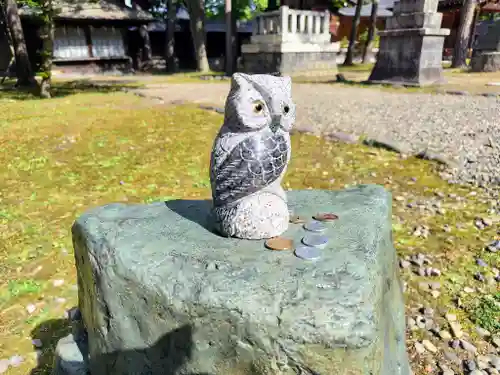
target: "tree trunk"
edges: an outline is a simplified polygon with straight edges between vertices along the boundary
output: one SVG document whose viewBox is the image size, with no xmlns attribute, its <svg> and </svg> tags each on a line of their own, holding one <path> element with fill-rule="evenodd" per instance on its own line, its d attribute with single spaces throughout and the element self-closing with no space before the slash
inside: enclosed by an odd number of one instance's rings
<svg viewBox="0 0 500 375">
<path fill-rule="evenodd" d="M 52 67 L 53 55 L 54 33 L 53 15 L 52 0 L 44 0 L 42 3 L 42 16 L 44 21 L 41 36 L 43 44 L 43 50 L 41 54 L 42 60 L 41 64 L 42 80 L 40 86 L 40 97 L 45 98 L 51 98 L 50 90 L 51 90 Z"/>
<path fill-rule="evenodd" d="M 236 72 L 237 70 L 238 47 L 238 26 L 237 12 L 233 11 L 231 20 L 232 24 L 231 30 L 232 30 L 231 34 L 232 50 L 232 73 Z M 236 9 L 236 1 L 232 0 L 232 9 Z"/>
<path fill-rule="evenodd" d="M 142 50 L 141 60 L 142 62 L 141 70 L 147 70 L 150 66 L 152 59 L 152 53 L 150 39 L 148 30 L 146 25 L 141 25 L 139 28 L 139 34 L 141 38 Z"/>
<path fill-rule="evenodd" d="M 173 3 L 173 0 L 167 0 L 167 21 L 165 53 L 166 66 L 167 72 L 173 73 L 176 71 L 175 50 L 175 28 L 176 12 L 176 8 Z"/>
<path fill-rule="evenodd" d="M 209 72 L 209 67 L 205 42 L 206 38 L 204 24 L 205 15 L 204 8 L 204 0 L 189 0 L 187 1 L 190 18 L 190 27 L 194 46 L 197 69 L 200 72 Z"/>
<path fill-rule="evenodd" d="M 352 23 L 352 27 L 350 35 L 350 38 L 345 60 L 343 65 L 348 66 L 353 65 L 353 58 L 355 45 L 357 37 L 357 33 L 360 21 L 361 12 L 363 4 L 363 0 L 357 0 L 355 12 Z"/>
<path fill-rule="evenodd" d="M 373 0 L 372 5 L 370 19 L 370 24 L 366 43 L 364 47 L 362 61 L 363 64 L 368 64 L 372 55 L 373 43 L 375 35 L 377 18 L 378 4 L 378 0 Z"/>
<path fill-rule="evenodd" d="M 469 49 L 472 48 L 473 43 L 477 24 L 478 17 L 479 17 L 481 12 L 481 8 L 477 6 L 475 8 L 474 15 L 471 27 L 470 32 L 468 47 Z"/>
<path fill-rule="evenodd" d="M 226 26 L 225 67 L 225 75 L 230 76 L 237 71 L 237 62 L 238 52 L 237 48 L 238 44 L 237 16 L 237 13 L 232 11 L 235 5 L 233 0 L 225 0 L 225 22 Z"/>
<path fill-rule="evenodd" d="M 225 71 L 227 76 L 231 76 L 234 70 L 233 63 L 233 35 L 232 4 L 232 0 L 225 0 L 225 25 L 226 29 L 225 38 Z"/>
<path fill-rule="evenodd" d="M 467 67 L 467 54 L 469 43 L 470 33 L 473 22 L 476 4 L 476 0 L 465 0 L 461 8 L 460 13 L 460 22 L 457 34 L 456 40 L 453 52 L 452 64 L 452 68 L 463 68 Z"/>
<path fill-rule="evenodd" d="M 31 86 L 36 85 L 36 83 L 28 54 L 21 22 L 18 12 L 17 4 L 15 0 L 4 0 L 6 25 L 11 39 L 14 51 L 16 65 L 17 85 L 20 86 Z"/>
</svg>

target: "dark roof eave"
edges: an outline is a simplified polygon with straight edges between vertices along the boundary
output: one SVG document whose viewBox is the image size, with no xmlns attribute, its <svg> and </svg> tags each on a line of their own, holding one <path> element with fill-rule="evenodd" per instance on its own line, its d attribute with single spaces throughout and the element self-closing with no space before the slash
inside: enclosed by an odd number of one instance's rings
<svg viewBox="0 0 500 375">
<path fill-rule="evenodd" d="M 55 16 L 53 20 L 58 22 L 65 21 L 63 22 L 80 21 L 87 21 L 92 22 L 90 21 L 109 22 L 117 22 L 138 23 L 149 23 L 155 20 L 153 18 L 149 19 L 137 18 L 111 18 L 89 17 L 77 17 L 71 16 L 73 17 L 63 16 Z"/>
<path fill-rule="evenodd" d="M 118 5 L 113 9 L 105 8 L 103 7 L 100 9 L 96 7 L 91 8 L 79 7 L 72 8 L 68 7 L 62 7 L 58 6 L 54 7 L 55 12 L 54 17 L 54 21 L 96 21 L 119 22 L 148 23 L 154 21 L 153 15 L 148 12 L 143 11 L 132 10 L 123 6 Z M 19 14 L 21 18 L 35 18 L 41 15 L 41 10 L 38 8 L 31 8 L 23 7 L 19 9 Z M 110 2 L 114 7 L 114 3 Z"/>
</svg>

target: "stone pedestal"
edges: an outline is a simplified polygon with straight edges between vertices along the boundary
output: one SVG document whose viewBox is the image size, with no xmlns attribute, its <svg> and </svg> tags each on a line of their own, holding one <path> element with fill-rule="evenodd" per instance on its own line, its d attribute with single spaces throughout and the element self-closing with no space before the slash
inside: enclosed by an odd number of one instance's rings
<svg viewBox="0 0 500 375">
<path fill-rule="evenodd" d="M 438 0 L 402 0 L 394 3 L 393 16 L 388 18 L 386 22 L 386 29 L 379 32 L 380 38 L 380 47 L 375 65 L 368 80 L 375 83 L 395 83 L 416 86 L 438 84 L 443 82 L 442 58 L 444 39 L 450 33 L 450 29 L 441 29 L 442 14 L 437 12 Z"/>
<path fill-rule="evenodd" d="M 474 48 L 471 60 L 471 70 L 475 72 L 495 72 L 500 71 L 500 21 L 497 21 L 491 25 L 489 25 L 487 30 L 484 34 L 480 35 Z"/>
<path fill-rule="evenodd" d="M 336 58 L 340 48 L 340 43 L 331 43 L 330 28 L 330 17 L 329 12 L 306 11 L 290 9 L 286 6 L 282 6 L 279 10 L 265 13 L 257 16 L 254 21 L 254 29 L 250 43 L 242 45 L 243 72 L 258 74 L 279 72 L 285 75 L 319 75 L 323 73 L 331 75 L 337 72 Z"/>
<path fill-rule="evenodd" d="M 147 205 L 113 204 L 94 209 L 80 217 L 73 226 L 76 265 L 78 273 L 79 305 L 83 325 L 57 345 L 55 375 L 85 374 L 88 369 L 91 375 L 258 375 L 335 374 L 410 375 L 406 346 L 404 309 L 396 256 L 391 237 L 391 195 L 379 186 L 367 185 L 343 191 L 294 191 L 289 194 L 290 207 L 295 213 L 310 217 L 317 212 L 335 212 L 340 219 L 330 224 L 325 234 L 331 239 L 318 262 L 308 262 L 295 257 L 291 251 L 273 251 L 264 249 L 263 242 L 223 238 L 211 232 L 208 220 L 210 201 L 177 200 Z M 285 235 L 299 242 L 304 234 L 302 225 L 291 225 Z"/>
</svg>

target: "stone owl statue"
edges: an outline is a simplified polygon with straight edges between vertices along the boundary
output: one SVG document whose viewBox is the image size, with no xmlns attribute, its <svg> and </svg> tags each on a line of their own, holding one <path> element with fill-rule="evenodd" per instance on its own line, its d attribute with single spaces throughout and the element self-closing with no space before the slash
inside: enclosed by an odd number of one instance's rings
<svg viewBox="0 0 500 375">
<path fill-rule="evenodd" d="M 289 216 L 286 194 L 280 185 L 291 156 L 290 132 L 295 120 L 295 107 L 291 95 L 291 78 L 264 74 L 250 75 L 236 72 L 232 77 L 230 91 L 226 100 L 224 122 L 214 142 L 211 156 L 210 175 L 213 203 L 212 215 L 216 229 L 224 236 L 246 239 L 263 239 L 280 235 L 288 228 Z"/>
</svg>

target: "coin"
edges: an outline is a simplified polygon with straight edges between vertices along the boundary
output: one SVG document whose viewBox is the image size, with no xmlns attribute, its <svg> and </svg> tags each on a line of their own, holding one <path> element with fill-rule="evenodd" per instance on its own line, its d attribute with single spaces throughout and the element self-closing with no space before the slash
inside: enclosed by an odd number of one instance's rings
<svg viewBox="0 0 500 375">
<path fill-rule="evenodd" d="M 298 246 L 295 250 L 295 255 L 299 258 L 306 260 L 315 260 L 319 259 L 321 254 L 319 249 L 315 247 L 305 246 Z"/>
<path fill-rule="evenodd" d="M 299 224 L 304 223 L 306 222 L 305 218 L 302 217 L 297 215 L 293 215 L 295 216 L 291 216 L 289 221 L 290 223 Z"/>
<path fill-rule="evenodd" d="M 338 217 L 336 214 L 330 213 L 319 213 L 315 215 L 312 218 L 318 221 L 333 221 L 338 219 Z"/>
<path fill-rule="evenodd" d="M 270 249 L 273 250 L 289 250 L 293 248 L 293 242 L 292 240 L 281 237 L 274 237 L 265 241 L 265 246 Z"/>
<path fill-rule="evenodd" d="M 326 236 L 317 234 L 311 234 L 303 237 L 302 242 L 305 245 L 319 248 L 323 248 L 328 242 L 328 238 Z"/>
<path fill-rule="evenodd" d="M 314 220 L 304 224 L 304 229 L 305 229 L 312 232 L 322 232 L 327 229 L 326 228 L 325 225 L 318 221 Z"/>
</svg>

